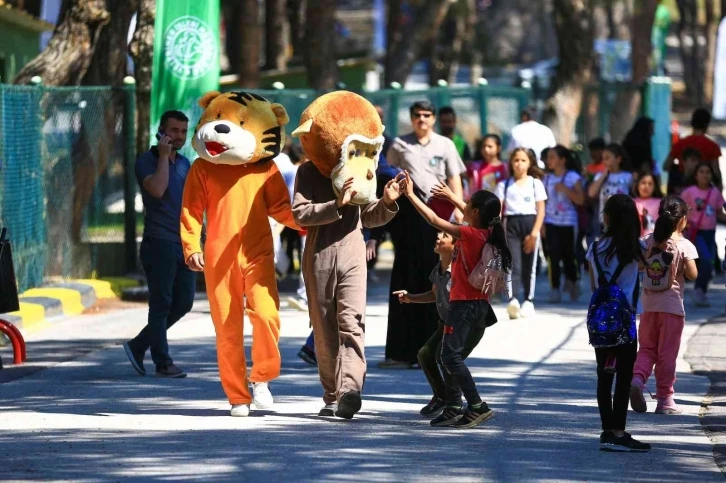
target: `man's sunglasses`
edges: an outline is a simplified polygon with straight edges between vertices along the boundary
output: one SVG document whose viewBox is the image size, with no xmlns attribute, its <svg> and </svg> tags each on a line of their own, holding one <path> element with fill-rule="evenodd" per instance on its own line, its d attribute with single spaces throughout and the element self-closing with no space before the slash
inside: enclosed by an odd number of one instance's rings
<svg viewBox="0 0 726 483">
<path fill-rule="evenodd" d="M 433 115 L 432 113 L 424 112 L 415 112 L 417 113 L 413 113 L 412 117 L 417 118 L 419 117 L 428 118 L 432 117 Z"/>
</svg>

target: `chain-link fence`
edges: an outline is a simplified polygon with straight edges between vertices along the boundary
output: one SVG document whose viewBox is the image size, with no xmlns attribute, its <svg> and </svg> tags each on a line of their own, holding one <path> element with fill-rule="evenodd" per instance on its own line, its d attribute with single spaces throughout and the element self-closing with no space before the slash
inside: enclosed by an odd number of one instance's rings
<svg viewBox="0 0 726 483">
<path fill-rule="evenodd" d="M 100 254 L 111 245 L 120 243 L 123 254 L 124 230 L 124 170 L 126 143 L 124 137 L 124 103 L 129 91 L 107 87 L 59 88 L 0 85 L 0 225 L 8 228 L 20 290 L 40 285 L 45 277 L 88 277 L 99 268 Z M 106 261 L 122 258 L 110 256 Z"/>
</svg>

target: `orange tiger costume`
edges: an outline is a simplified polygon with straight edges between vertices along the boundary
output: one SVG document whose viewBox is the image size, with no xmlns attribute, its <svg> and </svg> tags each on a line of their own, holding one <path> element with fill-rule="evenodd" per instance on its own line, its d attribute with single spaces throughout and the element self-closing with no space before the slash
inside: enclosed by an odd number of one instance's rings
<svg viewBox="0 0 726 483">
<path fill-rule="evenodd" d="M 293 221 L 287 187 L 273 160 L 284 143 L 284 125 L 290 120 L 284 108 L 257 95 L 243 92 L 229 93 L 209 92 L 199 102 L 205 110 L 195 130 L 192 145 L 200 157 L 193 163 L 186 182 L 182 203 L 181 234 L 185 259 L 189 261 L 192 254 L 201 253 L 200 238 L 204 214 L 207 219 L 207 238 L 204 250 L 206 284 L 216 335 L 219 370 L 223 388 L 231 405 L 249 405 L 252 400 L 248 385 L 243 332 L 243 314 L 246 307 L 253 329 L 251 382 L 267 382 L 279 376 L 281 363 L 278 345 L 280 329 L 279 300 L 275 275 L 273 241 L 267 215 L 293 229 L 301 228 Z"/>
</svg>

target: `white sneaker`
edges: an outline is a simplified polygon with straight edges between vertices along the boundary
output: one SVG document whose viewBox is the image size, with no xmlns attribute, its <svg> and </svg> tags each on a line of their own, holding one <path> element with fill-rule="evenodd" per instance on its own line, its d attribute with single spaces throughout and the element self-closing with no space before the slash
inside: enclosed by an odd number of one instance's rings
<svg viewBox="0 0 726 483">
<path fill-rule="evenodd" d="M 559 289 L 552 289 L 550 293 L 549 300 L 550 303 L 560 303 L 561 301 L 561 293 Z"/>
<path fill-rule="evenodd" d="M 519 302 L 515 297 L 509 301 L 507 308 L 507 312 L 510 318 L 511 319 L 515 319 L 520 318 L 521 314 L 520 313 L 520 306 Z"/>
<path fill-rule="evenodd" d="M 532 302 L 527 300 L 528 301 L 523 302 L 520 312 L 520 316 L 523 318 L 531 317 L 535 315 L 535 310 L 534 306 Z"/>
<path fill-rule="evenodd" d="M 237 417 L 245 417 L 249 416 L 250 410 L 250 404 L 238 404 L 236 405 L 232 405 L 230 412 L 230 416 Z"/>
<path fill-rule="evenodd" d="M 303 298 L 299 297 L 288 297 L 288 306 L 296 309 L 300 311 L 307 312 L 308 310 L 308 304 Z"/>
<path fill-rule="evenodd" d="M 269 386 L 267 382 L 261 382 L 259 383 L 253 383 L 253 403 L 257 409 L 268 409 L 272 407 L 274 403 L 273 397 L 270 391 Z"/>
</svg>

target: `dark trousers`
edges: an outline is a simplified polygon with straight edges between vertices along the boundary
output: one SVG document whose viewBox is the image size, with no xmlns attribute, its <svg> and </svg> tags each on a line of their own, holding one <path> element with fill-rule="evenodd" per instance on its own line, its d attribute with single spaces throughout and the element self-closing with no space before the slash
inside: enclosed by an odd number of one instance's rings
<svg viewBox="0 0 726 483">
<path fill-rule="evenodd" d="M 301 237 L 299 232 L 288 227 L 285 227 L 280 234 L 281 243 L 285 244 L 285 250 L 290 262 L 288 270 L 288 274 L 295 272 L 294 263 L 295 255 L 294 251 L 297 250 L 298 257 L 298 267 L 301 267 L 301 259 L 300 259 L 302 252 Z"/>
<path fill-rule="evenodd" d="M 436 330 L 439 318 L 435 304 L 401 304 L 393 291 L 405 290 L 409 293 L 419 293 L 431 291 L 430 274 L 439 259 L 434 250 L 437 234 L 437 230 L 427 223 L 406 198 L 398 198 L 399 212 L 387 226 L 394 245 L 394 261 L 391 274 L 387 333 L 385 352 L 385 358 L 415 364 L 417 360 L 417 353 Z"/>
<path fill-rule="evenodd" d="M 637 354 L 637 342 L 611 348 L 595 349 L 598 381 L 597 386 L 597 400 L 603 430 L 625 430 L 630 388 L 633 375 L 633 369 Z M 604 369 L 609 355 L 614 355 L 616 359 L 616 374 L 606 373 Z M 615 376 L 615 391 L 613 396 L 612 387 Z"/>
<path fill-rule="evenodd" d="M 694 244 L 698 252 L 699 258 L 697 262 L 698 268 L 698 274 L 695 283 L 695 288 L 707 291 L 709 283 L 713 275 L 713 269 L 714 259 L 717 258 L 717 245 L 715 237 L 715 230 L 699 230 Z"/>
<path fill-rule="evenodd" d="M 441 345 L 441 362 L 445 372 L 452 377 L 452 384 L 446 386 L 445 401 L 447 405 L 460 406 L 462 391 L 469 405 L 477 405 L 482 402 L 470 372 L 464 362 L 464 348 L 471 333 L 479 329 L 483 331 L 486 326 L 487 316 L 491 308 L 487 301 L 481 300 L 477 301 L 450 301 L 448 320 L 444 327 Z"/>
<path fill-rule="evenodd" d="M 577 267 L 578 269 L 577 254 L 575 248 L 575 233 L 576 227 L 570 226 L 560 226 L 545 224 L 545 230 L 548 248 L 549 271 L 551 287 L 554 289 L 559 289 L 561 280 L 561 274 L 563 270 L 567 281 L 573 282 L 577 282 Z"/>
<path fill-rule="evenodd" d="M 441 345 L 445 326 L 443 321 L 440 321 L 437 330 L 426 343 L 418 352 L 418 361 L 433 392 L 434 397 L 438 399 L 444 400 L 449 393 L 452 398 L 458 393 L 458 400 L 454 401 L 454 405 L 459 405 L 461 400 L 461 390 L 452 377 L 443 367 L 441 360 Z M 462 360 L 465 360 L 479 343 L 485 332 L 485 328 L 480 328 L 476 327 L 471 330 L 466 339 L 461 354 Z"/>
<path fill-rule="evenodd" d="M 528 254 L 524 252 L 523 247 L 524 240 L 531 232 L 534 226 L 536 215 L 515 215 L 506 217 L 506 235 L 507 243 L 512 255 L 512 268 L 510 297 L 518 299 L 517 295 L 522 289 L 522 300 L 532 300 L 534 297 L 534 292 L 536 276 L 536 261 L 539 247 L 539 243 L 532 252 Z M 548 245 L 548 250 L 552 249 L 551 245 Z"/>
<path fill-rule="evenodd" d="M 149 292 L 149 308 L 147 324 L 136 337 L 128 343 L 134 353 L 143 354 L 150 348 L 153 361 L 157 367 L 165 367 L 173 363 L 169 353 L 167 338 L 167 330 L 191 310 L 195 295 L 196 273 L 190 270 L 185 263 L 181 244 L 170 241 L 153 238 L 143 238 L 140 249 L 140 259 L 146 275 Z"/>
</svg>

